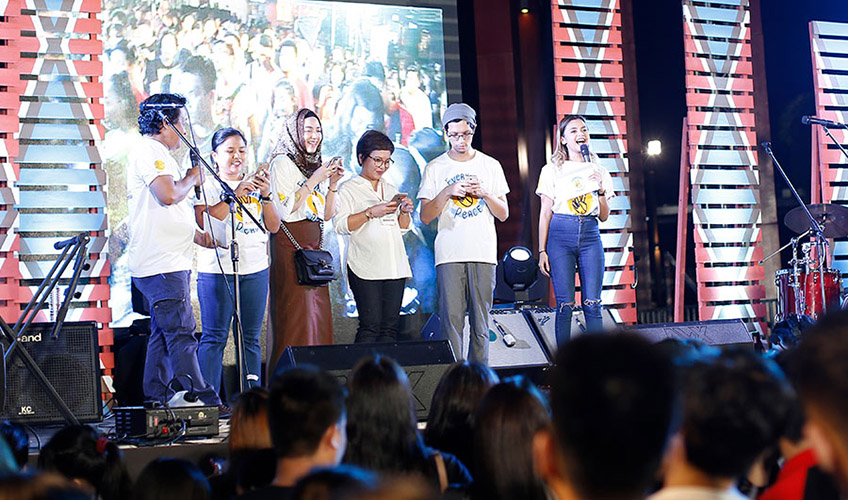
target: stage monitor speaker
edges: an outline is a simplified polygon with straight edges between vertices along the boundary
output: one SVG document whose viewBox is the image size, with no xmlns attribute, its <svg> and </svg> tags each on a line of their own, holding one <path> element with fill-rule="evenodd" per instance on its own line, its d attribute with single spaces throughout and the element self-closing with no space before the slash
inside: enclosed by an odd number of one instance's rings
<svg viewBox="0 0 848 500">
<path fill-rule="evenodd" d="M 495 370 L 543 367 L 548 367 L 551 362 L 542 344 L 529 323 L 520 310 L 506 309 L 493 309 L 490 316 L 492 321 L 489 325 L 489 366 Z M 441 338 L 439 315 L 434 313 L 422 329 L 422 338 L 427 339 Z M 470 332 L 470 326 L 466 315 L 463 333 L 465 339 L 469 338 Z M 462 346 L 461 359 L 467 359 L 468 347 L 467 343 Z M 508 345 L 505 334 L 511 335 L 510 344 L 514 338 L 514 344 Z M 498 324 L 503 330 L 503 335 L 498 328 Z"/>
<path fill-rule="evenodd" d="M 102 403 L 100 387 L 100 368 L 98 352 L 98 336 L 95 322 L 65 322 L 59 332 L 56 340 L 50 338 L 53 323 L 33 323 L 19 339 L 22 348 L 28 352 L 65 403 L 80 422 L 96 422 L 102 420 Z M 7 375 L 6 404 L 2 414 L 2 418 L 21 423 L 36 425 L 63 424 L 65 420 L 37 379 L 30 372 L 19 353 L 15 352 L 6 360 Z"/>
<path fill-rule="evenodd" d="M 556 309 L 548 307 L 540 307 L 525 310 L 525 314 L 534 325 L 540 334 L 549 355 L 553 359 L 557 347 L 555 329 L 555 323 Z M 571 338 L 574 338 L 584 333 L 586 324 L 582 309 L 579 308 L 573 312 L 571 327 Z M 617 329 L 619 327 L 612 314 L 607 308 L 602 307 L 602 317 L 604 329 L 608 331 Z"/>
<path fill-rule="evenodd" d="M 750 329 L 742 319 L 730 319 L 726 320 L 718 320 L 672 323 L 636 325 L 628 328 L 633 332 L 640 335 L 653 342 L 659 342 L 668 338 L 682 339 L 694 339 L 699 340 L 709 345 L 720 346 L 741 346 L 753 348 L 754 342 Z"/>
<path fill-rule="evenodd" d="M 418 419 L 422 421 L 427 419 L 433 394 L 442 376 L 456 360 L 447 340 L 435 341 L 413 341 L 389 343 L 371 343 L 336 345 L 306 346 L 290 346 L 285 349 L 275 368 L 275 373 L 284 368 L 304 364 L 314 365 L 334 375 L 345 385 L 348 381 L 350 373 L 357 362 L 363 358 L 379 354 L 391 358 L 400 364 L 408 376 L 414 399 L 414 408 Z"/>
</svg>

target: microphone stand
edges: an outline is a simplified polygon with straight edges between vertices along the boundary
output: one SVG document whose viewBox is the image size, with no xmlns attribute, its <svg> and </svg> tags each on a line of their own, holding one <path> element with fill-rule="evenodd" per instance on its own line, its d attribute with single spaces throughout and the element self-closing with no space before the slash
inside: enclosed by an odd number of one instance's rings
<svg viewBox="0 0 848 500">
<path fill-rule="evenodd" d="M 814 218 L 784 170 L 773 153 L 770 142 L 765 142 L 761 144 L 765 150 L 789 187 L 798 202 L 810 220 L 810 227 L 816 240 L 816 247 L 820 260 L 818 268 L 819 280 L 822 304 L 822 316 L 827 312 L 827 303 L 825 293 L 824 270 L 824 263 L 821 262 L 821 257 L 825 256 L 824 260 L 826 264 L 825 247 L 829 244 L 823 234 L 824 230 L 823 226 Z M 803 314 L 803 309 L 799 314 Z"/>
<path fill-rule="evenodd" d="M 259 229 L 263 233 L 267 232 L 259 222 L 238 198 L 228 184 L 223 180 L 200 154 L 197 147 L 190 143 L 186 137 L 179 131 L 171 121 L 161 110 L 157 110 L 163 122 L 167 123 L 189 149 L 189 155 L 193 154 L 219 184 L 223 190 L 222 201 L 228 203 L 231 225 L 232 241 L 230 247 L 230 251 L 233 270 L 233 288 L 234 314 L 236 321 L 234 336 L 236 347 L 238 387 L 240 392 L 244 392 L 244 374 L 245 370 L 244 345 L 240 304 L 240 291 L 238 271 L 239 254 L 235 223 L 235 206 L 239 207 Z M 217 253 L 217 243 L 215 249 Z"/>
</svg>

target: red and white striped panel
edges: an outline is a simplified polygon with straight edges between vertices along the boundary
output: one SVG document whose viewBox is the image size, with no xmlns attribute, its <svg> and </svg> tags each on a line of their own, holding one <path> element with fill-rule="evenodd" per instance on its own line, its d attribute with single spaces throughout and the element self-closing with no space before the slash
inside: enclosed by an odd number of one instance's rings
<svg viewBox="0 0 848 500">
<path fill-rule="evenodd" d="M 606 263 L 602 301 L 620 323 L 632 324 L 637 322 L 636 305 L 633 241 L 631 230 L 627 150 L 628 152 L 620 4 L 620 0 L 552 0 L 552 8 L 556 109 L 558 119 L 567 114 L 580 114 L 587 117 L 593 140 L 593 148 L 613 177 L 617 196 L 611 203 L 611 216 L 601 227 Z"/>
<path fill-rule="evenodd" d="M 749 0 L 724 0 L 708 3 L 682 0 L 684 36 L 691 197 L 693 208 L 694 234 L 700 320 L 745 318 L 763 323 L 766 315 L 763 267 L 757 262 L 763 257 L 757 147 L 755 124 Z"/>
</svg>

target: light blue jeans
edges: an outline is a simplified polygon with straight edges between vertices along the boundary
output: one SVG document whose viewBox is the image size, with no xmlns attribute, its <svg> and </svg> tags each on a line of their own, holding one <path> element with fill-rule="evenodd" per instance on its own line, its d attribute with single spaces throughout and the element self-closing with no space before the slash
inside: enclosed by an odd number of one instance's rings
<svg viewBox="0 0 848 500">
<path fill-rule="evenodd" d="M 229 284 L 230 291 L 234 293 L 234 275 L 227 275 L 208 273 L 198 273 L 198 283 L 197 288 L 201 311 L 202 334 L 198 351 L 198 360 L 205 380 L 219 392 L 221 385 L 223 354 L 231 326 L 235 332 L 236 324 L 233 303 L 224 280 Z M 266 269 L 255 273 L 239 276 L 241 317 L 245 356 L 244 364 L 244 388 L 249 388 L 260 385 L 261 356 L 259 339 L 268 297 L 269 271 Z"/>
<path fill-rule="evenodd" d="M 575 306 L 575 273 L 579 272 L 581 288 L 582 308 L 587 326 L 587 331 L 601 331 L 603 328 L 600 297 L 603 283 L 604 267 L 604 254 L 598 226 L 598 219 L 593 216 L 578 216 L 562 214 L 554 214 L 550 223 L 546 248 L 549 259 L 556 303 L 556 320 L 555 325 L 557 345 L 561 346 L 570 339 L 573 310 Z"/>
</svg>

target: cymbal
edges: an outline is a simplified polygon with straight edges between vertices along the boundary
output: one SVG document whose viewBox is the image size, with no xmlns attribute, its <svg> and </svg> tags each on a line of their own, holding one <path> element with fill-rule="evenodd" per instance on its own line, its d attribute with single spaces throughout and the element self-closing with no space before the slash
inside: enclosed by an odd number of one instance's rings
<svg viewBox="0 0 848 500">
<path fill-rule="evenodd" d="M 807 207 L 813 216 L 823 227 L 823 233 L 826 238 L 838 238 L 848 235 L 848 207 L 836 204 L 814 204 Z M 784 224 L 793 231 L 800 234 L 810 229 L 810 221 L 802 207 L 799 206 L 789 211 L 784 218 Z"/>
</svg>

